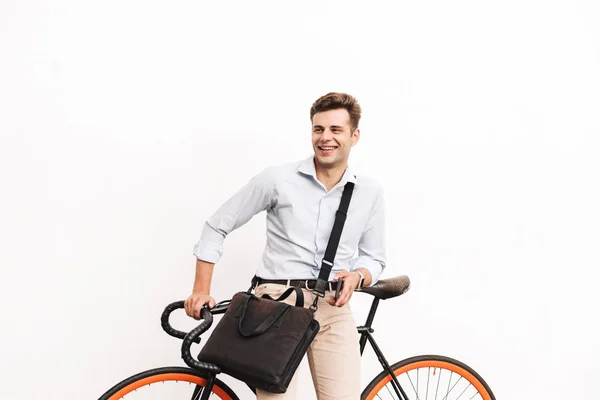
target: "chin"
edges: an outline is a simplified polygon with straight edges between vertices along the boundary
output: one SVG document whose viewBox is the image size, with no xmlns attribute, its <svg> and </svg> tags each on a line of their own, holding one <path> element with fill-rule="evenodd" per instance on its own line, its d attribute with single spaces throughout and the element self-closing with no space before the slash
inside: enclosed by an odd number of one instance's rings
<svg viewBox="0 0 600 400">
<path fill-rule="evenodd" d="M 315 157 L 317 161 L 321 166 L 326 167 L 332 167 L 338 164 L 339 162 L 339 160 L 329 159 L 326 158 L 324 159 L 316 155 Z"/>
</svg>

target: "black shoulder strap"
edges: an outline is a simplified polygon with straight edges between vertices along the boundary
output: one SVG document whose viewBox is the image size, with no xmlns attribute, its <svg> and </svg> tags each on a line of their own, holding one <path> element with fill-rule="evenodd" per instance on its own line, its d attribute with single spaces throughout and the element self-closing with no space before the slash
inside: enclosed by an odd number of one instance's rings
<svg viewBox="0 0 600 400">
<path fill-rule="evenodd" d="M 318 279 L 314 291 L 323 296 L 328 287 L 328 281 L 334 262 L 335 257 L 346 218 L 355 183 L 351 182 L 347 182 L 344 188 L 339 207 L 336 213 L 335 220 L 322 263 Z"/>
</svg>

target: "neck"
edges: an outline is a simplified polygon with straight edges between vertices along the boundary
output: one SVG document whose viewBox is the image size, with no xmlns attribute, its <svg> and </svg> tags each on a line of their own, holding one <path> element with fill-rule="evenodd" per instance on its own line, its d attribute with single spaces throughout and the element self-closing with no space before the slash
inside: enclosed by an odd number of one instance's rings
<svg viewBox="0 0 600 400">
<path fill-rule="evenodd" d="M 347 163 L 329 168 L 326 168 L 320 165 L 315 158 L 315 167 L 317 179 L 324 185 L 327 191 L 331 190 L 335 185 L 339 183 L 343 176 L 347 167 Z"/>
</svg>

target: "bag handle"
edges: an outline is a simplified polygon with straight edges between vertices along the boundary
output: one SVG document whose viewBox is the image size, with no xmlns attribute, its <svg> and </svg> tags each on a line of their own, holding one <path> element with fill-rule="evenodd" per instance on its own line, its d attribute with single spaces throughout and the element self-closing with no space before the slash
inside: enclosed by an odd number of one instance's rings
<svg viewBox="0 0 600 400">
<path fill-rule="evenodd" d="M 297 293 L 296 294 L 296 301 L 295 306 L 298 307 L 303 307 L 304 305 L 304 298 L 303 291 L 298 287 L 290 287 L 279 297 L 276 299 L 272 298 L 269 294 L 265 294 L 260 297 L 276 301 L 282 301 L 289 297 L 289 295 L 293 292 Z"/>
<path fill-rule="evenodd" d="M 285 303 L 278 303 L 274 310 L 273 310 L 265 320 L 254 329 L 248 332 L 244 330 L 242 325 L 246 312 L 248 305 L 253 298 L 256 299 L 256 297 L 251 295 L 247 297 L 246 301 L 241 305 L 241 309 L 242 315 L 240 319 L 238 328 L 241 335 L 245 337 L 252 337 L 257 336 L 262 334 L 274 324 L 291 306 Z"/>
</svg>

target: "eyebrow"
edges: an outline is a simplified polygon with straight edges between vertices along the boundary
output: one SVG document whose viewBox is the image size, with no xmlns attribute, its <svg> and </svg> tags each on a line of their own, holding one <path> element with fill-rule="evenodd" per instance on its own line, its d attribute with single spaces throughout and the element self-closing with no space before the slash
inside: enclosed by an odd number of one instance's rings
<svg viewBox="0 0 600 400">
<path fill-rule="evenodd" d="M 335 125 L 331 125 L 330 128 L 333 129 L 341 129 L 345 128 L 343 126 Z M 324 129 L 324 127 L 320 125 L 315 125 L 314 124 L 313 129 Z"/>
</svg>

